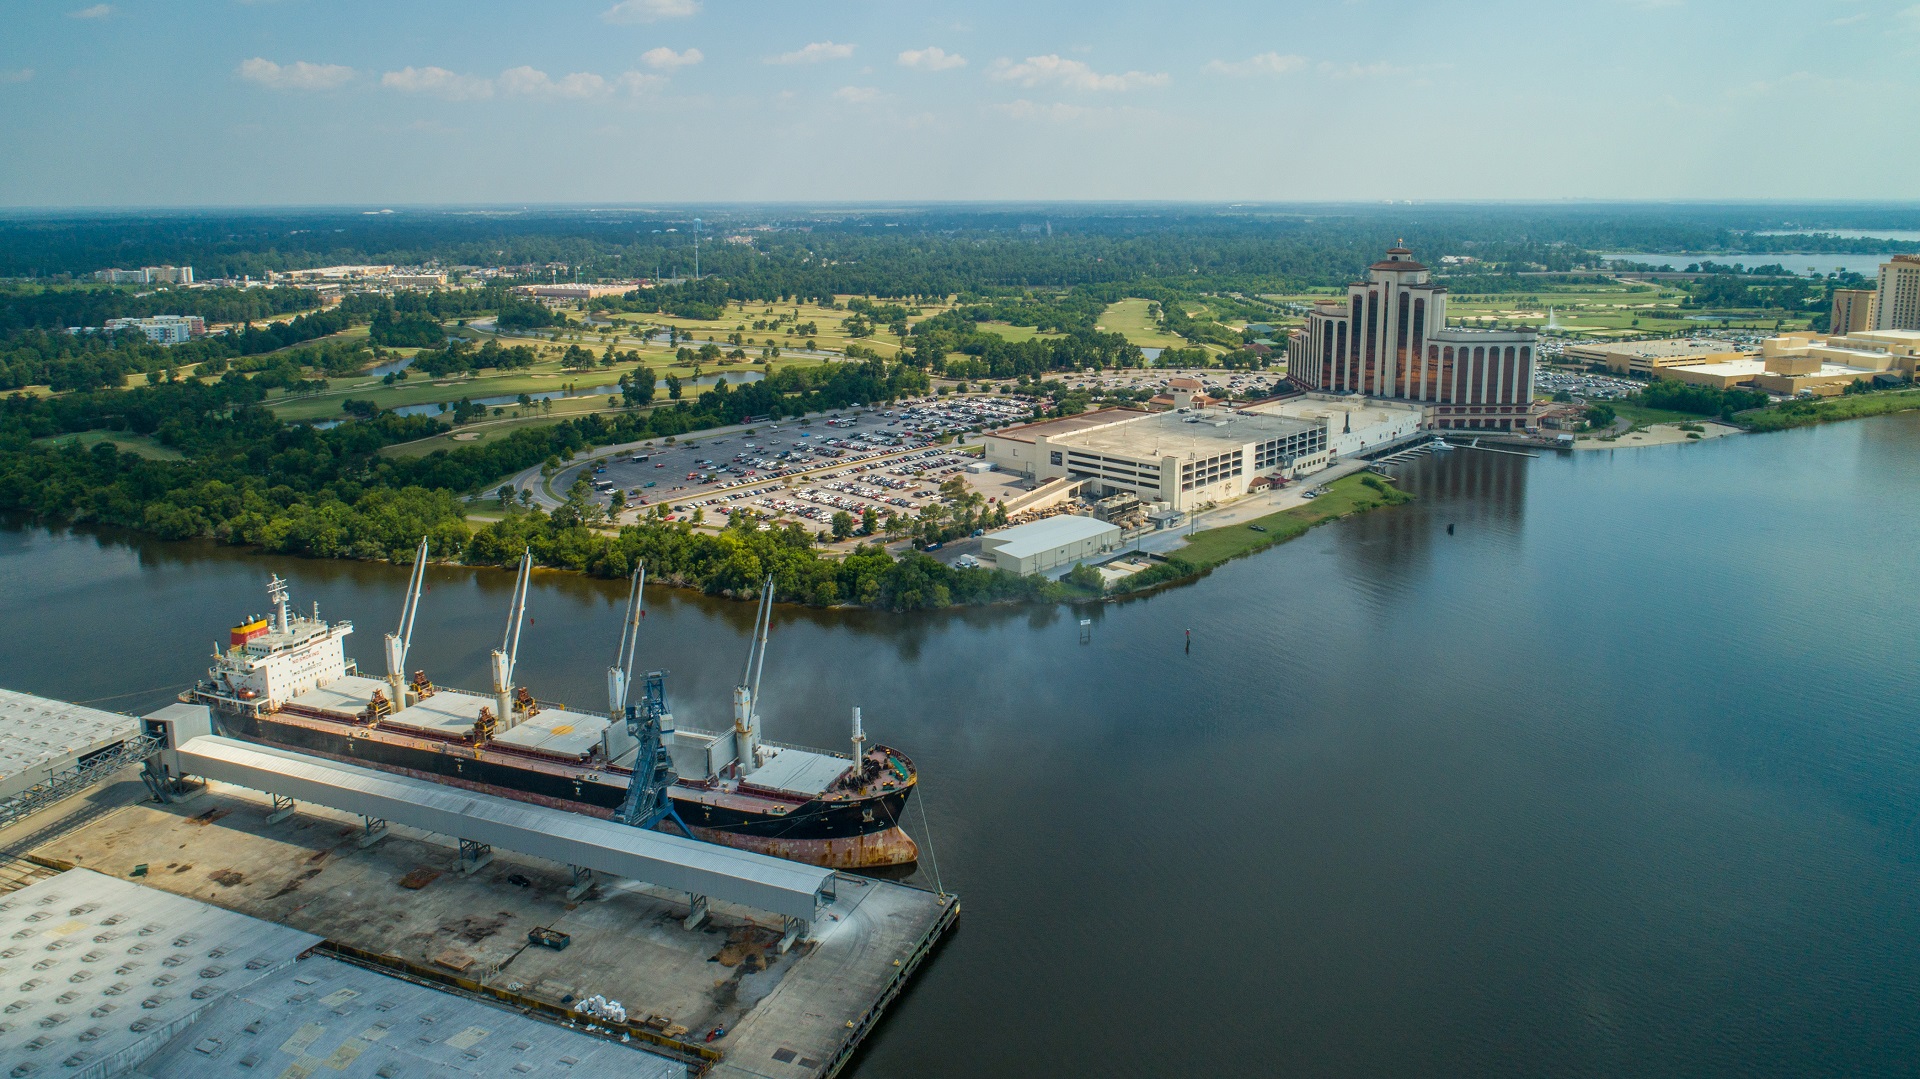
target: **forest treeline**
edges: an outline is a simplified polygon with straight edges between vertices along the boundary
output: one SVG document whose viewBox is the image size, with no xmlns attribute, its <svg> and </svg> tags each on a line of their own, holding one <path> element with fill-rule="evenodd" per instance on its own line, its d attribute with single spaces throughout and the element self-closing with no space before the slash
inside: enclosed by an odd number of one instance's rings
<svg viewBox="0 0 1920 1079">
<path fill-rule="evenodd" d="M 750 593 L 771 572 L 782 600 L 819 604 L 856 603 L 907 609 L 1054 595 L 1060 585 L 980 568 L 952 569 L 914 551 L 897 558 L 877 546 L 866 546 L 841 561 L 820 556 L 809 533 L 795 526 L 761 529 L 747 513 L 717 536 L 656 517 L 615 531 L 597 528 L 572 500 L 553 514 L 502 500 L 503 519 L 474 528 L 462 497 L 527 468 L 562 462 L 599 445 L 685 435 L 718 425 L 889 400 L 927 391 L 926 376 L 908 365 L 871 360 L 785 371 L 741 388 L 722 386 L 666 407 L 591 416 L 513 432 L 499 440 L 408 458 L 381 455 L 380 448 L 447 430 L 440 419 L 383 412 L 325 430 L 282 423 L 262 405 L 266 389 L 236 371 L 209 383 L 182 381 L 127 390 L 101 389 L 37 398 L 17 394 L 0 401 L 0 508 L 42 520 L 122 525 L 168 539 L 206 538 L 304 556 L 405 560 L 423 535 L 442 559 L 508 566 L 529 546 L 540 564 L 618 578 L 643 558 L 656 576 L 721 594 Z M 87 430 L 122 431 L 147 436 L 185 455 L 183 460 L 154 460 L 119 450 L 108 440 L 90 446 L 34 444 L 36 438 Z M 973 528 L 972 515 L 951 527 Z"/>
</svg>

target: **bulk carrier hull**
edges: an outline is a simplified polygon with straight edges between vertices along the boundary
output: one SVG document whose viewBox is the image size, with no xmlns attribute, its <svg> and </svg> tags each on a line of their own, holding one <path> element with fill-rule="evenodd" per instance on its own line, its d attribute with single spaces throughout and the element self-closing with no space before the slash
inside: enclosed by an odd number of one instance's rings
<svg viewBox="0 0 1920 1079">
<path fill-rule="evenodd" d="M 606 818 L 614 816 L 626 796 L 630 773 L 620 768 L 589 769 L 567 762 L 383 730 L 349 726 L 308 716 L 259 715 L 223 708 L 212 703 L 215 724 L 224 735 L 547 806 Z M 898 826 L 915 778 L 907 761 L 908 781 L 892 791 L 844 800 L 782 798 L 778 792 L 678 783 L 667 790 L 677 817 L 697 839 L 830 868 L 863 869 L 909 864 L 918 859 L 917 844 Z M 898 752 L 876 747 L 875 751 L 905 761 Z"/>
</svg>

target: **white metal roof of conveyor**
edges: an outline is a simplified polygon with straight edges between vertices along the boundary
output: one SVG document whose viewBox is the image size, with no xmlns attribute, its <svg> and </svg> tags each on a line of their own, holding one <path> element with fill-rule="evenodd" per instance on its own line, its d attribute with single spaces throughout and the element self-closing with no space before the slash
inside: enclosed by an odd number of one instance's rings
<svg viewBox="0 0 1920 1079">
<path fill-rule="evenodd" d="M 607 820 L 217 736 L 197 736 L 178 750 L 182 772 L 415 828 L 811 922 L 830 897 L 831 870 L 629 826 Z"/>
</svg>

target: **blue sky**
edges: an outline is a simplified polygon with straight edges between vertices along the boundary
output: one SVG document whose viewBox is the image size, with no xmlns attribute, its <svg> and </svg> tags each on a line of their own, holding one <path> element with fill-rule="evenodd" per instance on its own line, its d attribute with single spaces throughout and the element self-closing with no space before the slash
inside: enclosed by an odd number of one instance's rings
<svg viewBox="0 0 1920 1079">
<path fill-rule="evenodd" d="M 1913 199 L 1920 191 L 1920 4 L 1912 0 L 1366 0 L 1072 3 L 711 0 L 462 0 L 113 0 L 109 3 L 0 0 L 0 206 L 1006 199 L 1322 200 L 1600 198 Z"/>
</svg>

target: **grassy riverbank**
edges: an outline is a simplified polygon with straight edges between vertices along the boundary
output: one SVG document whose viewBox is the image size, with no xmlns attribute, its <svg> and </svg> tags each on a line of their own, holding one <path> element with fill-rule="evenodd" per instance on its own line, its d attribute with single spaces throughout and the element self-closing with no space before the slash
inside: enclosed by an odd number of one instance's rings
<svg viewBox="0 0 1920 1079">
<path fill-rule="evenodd" d="M 1329 491 L 1306 504 L 1273 513 L 1250 522 L 1195 533 L 1186 546 L 1169 556 L 1167 561 L 1125 579 L 1115 588 L 1115 594 L 1125 594 L 1197 577 L 1223 563 L 1297 538 L 1316 525 L 1380 507 L 1405 503 L 1413 498 L 1376 474 L 1364 472 L 1342 478 L 1329 485 Z"/>
<path fill-rule="evenodd" d="M 1920 390 L 1899 391 L 1853 395 L 1810 401 L 1793 401 L 1769 408 L 1739 415 L 1735 420 L 1753 432 L 1775 431 L 1813 424 L 1868 417 L 1920 409 Z"/>
</svg>

